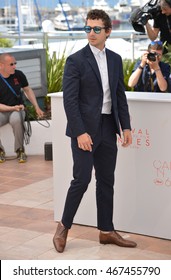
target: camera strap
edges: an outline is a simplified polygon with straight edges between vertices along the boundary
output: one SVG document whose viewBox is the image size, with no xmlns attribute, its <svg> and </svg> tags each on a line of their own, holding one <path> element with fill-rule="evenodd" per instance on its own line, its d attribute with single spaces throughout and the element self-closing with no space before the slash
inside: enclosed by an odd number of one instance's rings
<svg viewBox="0 0 171 280">
<path fill-rule="evenodd" d="M 152 77 L 152 75 L 150 75 L 150 79 L 151 91 L 154 92 L 154 83 Z"/>
<path fill-rule="evenodd" d="M 142 82 L 144 86 L 144 91 L 147 92 L 145 91 L 149 92 L 148 91 L 154 92 L 154 85 L 153 76 L 148 65 L 146 65 L 143 70 L 142 73 Z"/>
<path fill-rule="evenodd" d="M 169 32 L 170 34 L 171 32 L 171 25 L 167 16 L 166 17 L 167 25 Z"/>
</svg>

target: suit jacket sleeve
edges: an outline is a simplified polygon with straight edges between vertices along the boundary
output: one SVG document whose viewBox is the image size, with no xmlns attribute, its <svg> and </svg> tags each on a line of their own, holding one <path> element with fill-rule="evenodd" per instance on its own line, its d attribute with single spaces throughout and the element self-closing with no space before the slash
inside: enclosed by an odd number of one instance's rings
<svg viewBox="0 0 171 280">
<path fill-rule="evenodd" d="M 111 91 L 112 101 L 113 112 L 117 125 L 118 129 L 118 133 L 120 134 L 119 127 L 119 123 L 122 129 L 122 130 L 127 129 L 131 129 L 129 111 L 125 90 L 123 72 L 123 67 L 122 60 L 119 54 L 113 53 L 112 55 L 111 53 L 111 58 L 108 63 L 110 67 L 109 70 L 109 82 L 111 85 L 110 87 Z M 116 70 L 114 72 L 113 68 L 114 69 Z"/>
<path fill-rule="evenodd" d="M 79 94 L 80 80 L 80 76 L 79 67 L 77 67 L 75 62 L 72 56 L 71 56 L 67 58 L 67 59 L 64 70 L 63 83 L 63 93 L 64 107 L 68 123 L 68 127 L 70 131 L 69 134 L 73 135 L 72 136 L 72 137 L 76 137 L 86 132 L 83 121 L 81 115 L 79 105 Z"/>
</svg>

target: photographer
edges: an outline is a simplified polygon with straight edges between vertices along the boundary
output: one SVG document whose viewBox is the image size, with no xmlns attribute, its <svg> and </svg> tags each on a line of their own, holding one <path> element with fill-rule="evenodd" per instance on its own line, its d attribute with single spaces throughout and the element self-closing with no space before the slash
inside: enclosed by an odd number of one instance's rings
<svg viewBox="0 0 171 280">
<path fill-rule="evenodd" d="M 161 11 L 160 12 L 154 19 L 153 27 L 150 25 L 148 21 L 147 22 L 145 26 L 146 26 L 146 30 L 149 38 L 151 39 L 149 40 L 155 40 L 158 36 L 160 32 L 160 39 L 164 44 L 166 41 L 166 47 L 164 47 L 164 53 L 167 53 L 171 48 L 169 45 L 171 45 L 171 0 L 161 0 L 159 4 L 160 6 Z"/>
<path fill-rule="evenodd" d="M 170 65 L 161 61 L 163 49 L 163 45 L 161 41 L 152 41 L 149 45 L 147 51 L 142 55 L 141 60 L 138 60 L 134 67 L 133 72 L 130 77 L 128 82 L 128 86 L 130 87 L 134 87 L 135 92 L 136 91 L 147 92 L 167 92 L 168 88 L 168 80 L 170 73 Z"/>
</svg>

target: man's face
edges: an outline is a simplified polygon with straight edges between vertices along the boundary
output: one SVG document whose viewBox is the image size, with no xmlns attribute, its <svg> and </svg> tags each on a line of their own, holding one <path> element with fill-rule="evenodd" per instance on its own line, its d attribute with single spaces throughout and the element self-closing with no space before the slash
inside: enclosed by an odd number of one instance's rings
<svg viewBox="0 0 171 280">
<path fill-rule="evenodd" d="M 5 60 L 1 62 L 0 65 L 2 73 L 3 73 L 8 76 L 9 75 L 10 77 L 10 75 L 15 73 L 16 65 L 16 61 L 14 57 L 8 56 L 4 59 Z"/>
<path fill-rule="evenodd" d="M 90 33 L 87 33 L 87 37 L 90 44 L 91 45 L 101 50 L 104 48 L 106 39 L 110 34 L 111 32 L 111 28 L 110 30 L 102 29 L 101 30 L 99 34 L 96 34 L 93 29 L 91 29 Z M 92 28 L 96 27 L 99 27 L 104 28 L 104 24 L 102 20 L 100 19 L 97 20 L 97 19 L 94 20 L 88 19 L 86 25 Z"/>
<path fill-rule="evenodd" d="M 161 0 L 160 5 L 162 14 L 165 14 L 167 16 L 171 15 L 171 7 L 164 1 L 166 0 Z"/>
</svg>

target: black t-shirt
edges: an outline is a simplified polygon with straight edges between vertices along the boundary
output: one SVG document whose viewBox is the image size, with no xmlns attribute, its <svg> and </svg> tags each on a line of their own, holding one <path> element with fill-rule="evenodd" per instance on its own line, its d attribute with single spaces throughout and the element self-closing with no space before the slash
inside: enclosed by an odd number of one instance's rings
<svg viewBox="0 0 171 280">
<path fill-rule="evenodd" d="M 155 28 L 159 28 L 160 30 L 160 39 L 163 43 L 166 42 L 170 44 L 171 44 L 171 15 L 169 16 L 164 15 L 166 14 L 159 14 L 159 16 L 156 16 L 158 17 L 154 19 L 154 22 L 153 27 Z"/>
<path fill-rule="evenodd" d="M 0 75 L 0 103 L 3 104 L 10 106 L 14 106 L 16 105 L 23 104 L 22 93 L 22 88 L 26 87 L 28 86 L 28 82 L 26 77 L 23 72 L 22 72 L 19 70 L 15 70 L 15 73 L 4 79 L 10 84 L 10 85 L 13 89 L 15 91 L 16 95 L 12 91 L 2 78 Z"/>
</svg>

